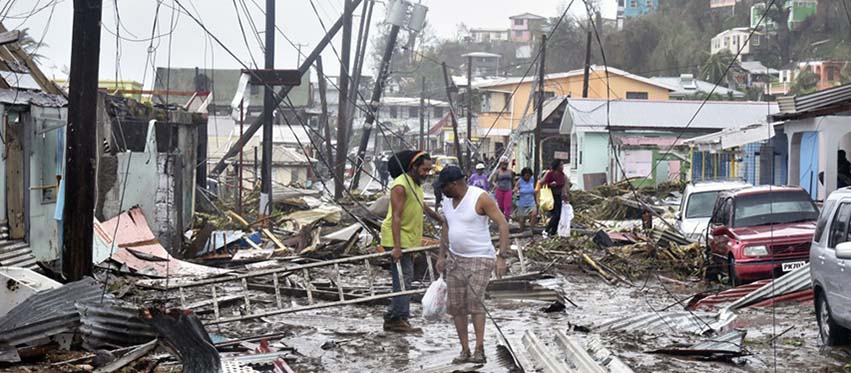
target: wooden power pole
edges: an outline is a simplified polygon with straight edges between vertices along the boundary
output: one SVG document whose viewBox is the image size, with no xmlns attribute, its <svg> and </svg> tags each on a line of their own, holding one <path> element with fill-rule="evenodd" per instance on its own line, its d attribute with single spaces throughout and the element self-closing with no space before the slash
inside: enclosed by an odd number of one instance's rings
<svg viewBox="0 0 851 373">
<path fill-rule="evenodd" d="M 347 130 L 348 116 L 349 112 L 348 108 L 350 83 L 349 82 L 351 41 L 352 37 L 352 25 L 353 5 L 351 0 L 345 0 L 344 6 L 342 34 L 342 42 L 340 75 L 339 80 L 337 134 L 337 151 L 334 177 L 335 183 L 335 199 L 340 200 L 343 196 L 345 186 L 344 180 L 348 148 L 349 135 Z M 351 187 L 356 188 L 354 181 Z"/>
<path fill-rule="evenodd" d="M 458 158 L 459 166 L 462 170 L 467 170 L 464 166 L 464 160 L 462 153 L 458 132 L 458 124 L 453 107 L 452 94 L 452 87 L 451 80 L 448 73 L 447 63 L 443 62 L 442 67 L 446 89 L 447 101 L 449 106 L 451 122 L 452 122 L 453 133 L 456 156 Z"/>
<path fill-rule="evenodd" d="M 262 143 L 261 189 L 259 214 L 261 218 L 271 215 L 272 195 L 272 152 L 273 140 L 274 108 L 278 104 L 275 100 L 273 88 L 265 83 L 264 92 L 263 112 L 264 117 Z M 265 39 L 265 69 L 270 70 L 274 70 L 275 32 L 275 0 L 266 0 Z"/>
<path fill-rule="evenodd" d="M 589 21 L 589 31 L 587 32 L 586 43 L 586 51 L 584 67 L 582 97 L 587 98 L 588 96 L 590 72 L 591 48 L 592 40 L 592 34 L 590 28 L 591 26 Z"/>
<path fill-rule="evenodd" d="M 330 123 L 328 115 L 327 96 L 327 84 L 321 57 L 321 56 L 316 59 L 316 65 L 320 102 L 321 109 L 320 124 L 324 130 L 325 143 L 326 147 L 324 158 L 326 159 L 326 163 L 332 168 L 328 170 L 328 175 L 333 175 L 334 171 L 333 166 L 334 162 L 333 157 L 333 149 L 331 135 Z"/>
<path fill-rule="evenodd" d="M 78 280 L 92 272 L 92 249 L 94 210 L 95 204 L 96 121 L 98 89 L 99 60 L 101 32 L 102 0 L 74 0 L 74 6 L 71 63 L 69 76 L 70 82 L 68 101 L 68 116 L 65 179 L 65 204 L 63 214 L 62 270 L 67 280 Z"/>
<path fill-rule="evenodd" d="M 539 63 L 539 82 L 537 96 L 538 98 L 536 107 L 537 115 L 537 120 L 534 135 L 535 140 L 534 167 L 534 175 L 540 175 L 541 169 L 541 160 L 542 156 L 541 141 L 541 134 L 543 123 L 544 90 L 545 84 L 545 72 L 546 50 L 546 35 L 542 35 L 541 44 L 541 51 Z"/>
</svg>

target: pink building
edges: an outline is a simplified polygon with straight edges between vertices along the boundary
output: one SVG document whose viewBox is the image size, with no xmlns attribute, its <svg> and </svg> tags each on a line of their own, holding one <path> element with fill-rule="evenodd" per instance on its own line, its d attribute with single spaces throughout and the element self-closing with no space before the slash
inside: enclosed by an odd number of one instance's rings
<svg viewBox="0 0 851 373">
<path fill-rule="evenodd" d="M 527 42 L 534 41 L 535 37 L 532 32 L 541 30 L 540 26 L 544 25 L 547 21 L 547 18 L 529 13 L 525 13 L 509 17 L 511 22 L 510 35 L 510 40 L 513 42 Z"/>
<path fill-rule="evenodd" d="M 834 87 L 841 84 L 841 71 L 849 61 L 826 60 L 824 61 L 818 61 L 800 62 L 798 68 L 800 70 L 808 69 L 819 76 L 818 90 L 822 90 Z"/>
</svg>

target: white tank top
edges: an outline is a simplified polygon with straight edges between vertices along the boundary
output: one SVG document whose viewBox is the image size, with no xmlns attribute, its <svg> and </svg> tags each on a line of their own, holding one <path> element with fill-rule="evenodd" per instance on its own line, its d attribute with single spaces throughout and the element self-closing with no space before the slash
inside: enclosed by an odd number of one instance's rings
<svg viewBox="0 0 851 373">
<path fill-rule="evenodd" d="M 463 257 L 495 257 L 495 250 L 491 240 L 489 228 L 489 218 L 485 215 L 479 215 L 476 211 L 476 204 L 480 196 L 487 192 L 477 187 L 469 186 L 467 192 L 460 202 L 457 207 L 453 207 L 453 199 L 447 198 L 442 201 L 444 214 L 448 225 L 449 250 L 455 255 Z"/>
</svg>

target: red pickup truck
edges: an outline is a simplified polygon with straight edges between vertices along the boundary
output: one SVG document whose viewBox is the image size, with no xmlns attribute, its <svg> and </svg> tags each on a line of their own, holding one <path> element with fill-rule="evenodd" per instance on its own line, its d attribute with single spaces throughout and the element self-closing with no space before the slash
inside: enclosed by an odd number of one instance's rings
<svg viewBox="0 0 851 373">
<path fill-rule="evenodd" d="M 804 265 L 809 260 L 809 251 L 818 216 L 818 210 L 807 192 L 797 187 L 760 186 L 719 193 L 709 225 L 707 241 L 708 253 L 710 258 L 708 275 L 713 278 L 725 268 L 731 285 L 735 286 L 742 283 L 768 278 L 777 277 Z"/>
</svg>

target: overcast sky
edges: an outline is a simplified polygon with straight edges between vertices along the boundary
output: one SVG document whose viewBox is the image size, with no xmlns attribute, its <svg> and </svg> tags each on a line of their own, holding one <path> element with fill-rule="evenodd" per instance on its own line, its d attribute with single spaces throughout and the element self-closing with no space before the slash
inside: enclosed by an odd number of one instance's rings
<svg viewBox="0 0 851 373">
<path fill-rule="evenodd" d="M 143 82 L 150 88 L 152 66 L 169 66 L 180 67 L 221 68 L 242 68 L 241 63 L 252 65 L 252 56 L 262 67 L 263 59 L 259 41 L 264 35 L 255 36 L 241 8 L 244 2 L 256 27 L 263 32 L 265 0 L 162 0 L 157 17 L 157 0 L 104 0 L 100 66 L 100 75 L 104 80 L 118 78 Z M 13 5 L 2 20 L 7 29 L 27 29 L 37 42 L 42 38 L 44 44 L 37 52 L 45 57 L 41 62 L 42 68 L 49 77 L 64 78 L 70 65 L 73 0 L 3 0 L 3 7 L 11 1 Z M 569 0 L 425 0 L 429 10 L 427 20 L 440 38 L 452 38 L 459 24 L 463 23 L 470 27 L 509 28 L 508 16 L 527 12 L 554 18 Z M 309 0 L 277 0 L 277 25 L 293 43 L 304 44 L 301 54 L 307 55 L 324 34 Z M 298 62 L 296 49 L 278 33 L 276 37 L 276 68 L 295 68 Z M 327 28 L 342 14 L 343 0 L 312 0 Z M 211 39 L 190 16 L 180 11 L 179 3 L 195 16 L 229 49 L 236 55 L 236 59 Z M 338 75 L 339 63 L 331 50 L 323 54 L 327 74 Z M 151 31 L 155 18 L 158 23 L 151 55 L 154 63 L 148 61 Z M 384 2 L 376 4 L 373 18 L 376 22 L 384 18 Z M 615 0 L 603 0 L 604 15 L 612 16 Z M 239 6 L 248 45 L 241 32 L 234 3 Z M 583 14 L 582 0 L 577 0 L 570 11 L 576 14 Z M 116 48 L 116 14 L 121 20 L 119 48 Z M 339 48 L 339 37 L 334 43 Z"/>
</svg>

